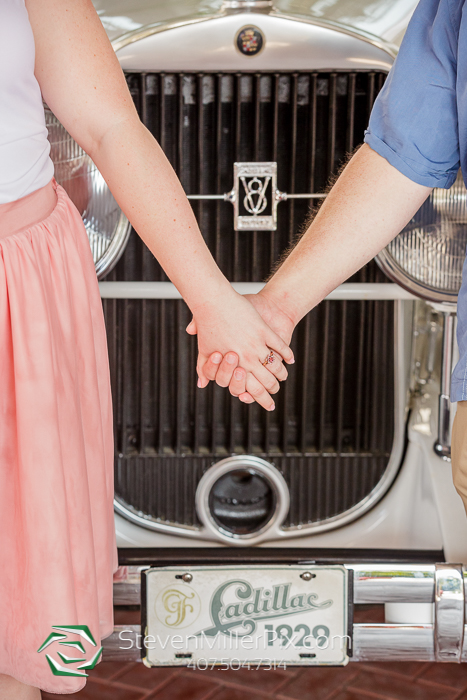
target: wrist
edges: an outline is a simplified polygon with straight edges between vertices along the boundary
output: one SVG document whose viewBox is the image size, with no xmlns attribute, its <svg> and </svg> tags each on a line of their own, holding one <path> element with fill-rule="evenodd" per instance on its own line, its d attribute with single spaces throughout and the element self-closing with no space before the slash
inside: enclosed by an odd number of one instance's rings
<svg viewBox="0 0 467 700">
<path fill-rule="evenodd" d="M 220 307 L 224 309 L 229 308 L 230 303 L 233 303 L 240 295 L 236 292 L 226 278 L 213 284 L 203 286 L 202 291 L 196 289 L 196 294 L 185 296 L 185 300 L 191 311 L 194 316 L 211 310 L 214 311 Z"/>
<path fill-rule="evenodd" d="M 305 308 L 300 304 L 300 300 L 286 290 L 281 289 L 271 281 L 259 292 L 259 295 L 266 299 L 269 305 L 277 308 L 279 312 L 289 319 L 293 329 L 309 310 Z"/>
</svg>

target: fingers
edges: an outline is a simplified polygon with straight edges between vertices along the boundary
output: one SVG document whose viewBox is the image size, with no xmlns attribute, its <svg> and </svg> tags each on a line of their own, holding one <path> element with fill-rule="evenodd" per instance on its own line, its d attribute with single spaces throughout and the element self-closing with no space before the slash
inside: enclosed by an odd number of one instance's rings
<svg viewBox="0 0 467 700">
<path fill-rule="evenodd" d="M 215 379 L 217 384 L 222 387 L 228 387 L 234 375 L 234 370 L 238 367 L 239 359 L 237 354 L 233 352 L 229 352 L 224 357 L 220 365 L 218 365 L 218 370 Z M 241 393 L 245 390 L 244 388 L 237 393 Z M 239 379 L 243 379 L 241 375 Z"/>
<path fill-rule="evenodd" d="M 204 371 L 204 367 L 207 362 L 207 358 L 199 353 L 196 370 L 198 375 L 198 380 L 197 384 L 198 388 L 205 388 L 209 383 L 209 378 L 205 375 Z"/>
<path fill-rule="evenodd" d="M 204 364 L 198 367 L 199 378 L 198 387 L 206 387 L 210 379 L 215 380 L 217 384 L 224 387 L 229 386 L 230 394 L 237 397 L 244 403 L 249 404 L 256 402 L 267 410 L 274 410 L 274 402 L 270 395 L 279 391 L 279 385 L 275 377 L 287 378 L 287 370 L 277 358 L 275 362 L 268 365 L 269 369 L 261 366 L 255 372 L 258 377 L 246 372 L 243 368 L 238 367 L 238 356 L 234 353 L 228 353 L 223 359 L 221 353 L 213 353 Z M 275 375 L 271 373 L 270 369 L 274 369 Z"/>
<path fill-rule="evenodd" d="M 246 371 L 242 368 L 238 367 L 239 359 L 237 354 L 233 352 L 227 353 L 223 358 L 220 352 L 216 352 L 211 355 L 202 367 L 198 367 L 198 374 L 200 378 L 197 385 L 203 388 L 208 385 L 209 380 L 214 381 L 221 387 L 229 387 L 230 393 L 234 396 L 239 396 L 246 392 Z M 277 380 L 283 381 L 287 378 L 288 372 L 277 355 L 274 361 L 266 366 L 258 366 L 254 374 L 259 381 L 270 394 L 278 393 L 279 385 Z"/>
<path fill-rule="evenodd" d="M 285 381 L 288 376 L 288 372 L 278 355 L 274 353 L 274 361 L 263 366 L 271 373 L 280 381 Z"/>
<path fill-rule="evenodd" d="M 273 363 L 268 369 L 269 371 L 273 373 L 276 378 L 280 381 L 285 381 L 288 377 L 288 372 L 283 363 L 278 361 Z"/>
<path fill-rule="evenodd" d="M 220 352 L 216 352 L 211 354 L 202 368 L 203 374 L 210 380 L 214 381 L 215 379 L 223 358 L 222 354 Z"/>
<path fill-rule="evenodd" d="M 274 394 L 278 392 L 280 387 L 278 382 L 275 376 L 264 366 L 258 363 L 258 367 L 254 369 L 254 376 L 270 394 Z"/>
<path fill-rule="evenodd" d="M 257 378 L 250 373 L 247 373 L 246 386 L 247 391 L 255 401 L 267 410 L 272 411 L 275 407 L 274 401 L 264 387 Z M 267 374 L 272 375 L 265 370 Z"/>
<path fill-rule="evenodd" d="M 289 346 L 276 334 L 271 331 L 271 332 L 266 341 L 267 345 L 274 351 L 278 353 L 283 359 L 283 360 L 289 364 L 293 364 L 295 361 L 293 353 Z"/>
<path fill-rule="evenodd" d="M 191 335 L 196 335 L 197 333 L 197 328 L 194 319 L 192 319 L 190 323 L 188 325 L 186 329 L 186 332 Z"/>
<path fill-rule="evenodd" d="M 280 351 L 276 350 L 273 362 L 263 366 L 260 361 L 254 371 L 256 381 L 253 392 L 248 392 L 246 382 L 247 374 L 245 370 L 238 366 L 239 358 L 235 352 L 229 352 L 223 357 L 220 352 L 213 353 L 207 358 L 199 359 L 198 366 L 198 387 L 203 388 L 207 386 L 210 381 L 215 381 L 220 387 L 229 387 L 230 394 L 240 398 L 245 403 L 251 403 L 255 400 L 268 410 L 272 410 L 271 406 L 272 401 L 268 394 L 276 394 L 280 389 L 278 381 L 283 381 L 287 378 L 288 373 L 279 356 Z M 186 330 L 190 332 L 197 327 L 192 322 Z M 276 343 L 276 345 L 284 350 L 280 343 Z"/>
<path fill-rule="evenodd" d="M 246 380 L 247 372 L 242 368 L 236 368 L 233 373 L 233 376 L 229 384 L 229 390 L 232 396 L 239 397 L 246 392 Z M 250 403 L 255 400 L 251 399 Z"/>
<path fill-rule="evenodd" d="M 226 354 L 223 358 L 221 353 L 216 352 L 209 357 L 202 368 L 198 368 L 198 375 L 202 374 L 206 379 L 206 383 L 203 382 L 203 386 L 206 386 L 209 380 L 215 381 L 220 387 L 227 387 L 234 381 L 234 386 L 235 396 L 245 391 L 246 372 L 241 370 L 238 377 L 234 380 L 234 371 L 238 365 L 239 359 L 237 354 L 232 352 Z M 201 386 L 199 382 L 197 386 Z"/>
<path fill-rule="evenodd" d="M 234 371 L 232 380 L 229 385 L 229 389 L 231 394 L 238 397 L 243 403 L 250 404 L 256 401 L 251 394 L 246 391 L 246 372 L 243 368 L 239 367 Z M 267 370 L 274 373 L 274 376 L 281 381 L 285 380 L 288 376 L 288 372 L 282 363 L 276 358 L 276 362 L 268 364 Z"/>
</svg>

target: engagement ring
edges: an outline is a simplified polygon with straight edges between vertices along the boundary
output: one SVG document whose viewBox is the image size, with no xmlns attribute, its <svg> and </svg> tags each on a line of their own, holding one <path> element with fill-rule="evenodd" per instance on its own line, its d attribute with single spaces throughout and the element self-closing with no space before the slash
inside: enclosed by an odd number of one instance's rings
<svg viewBox="0 0 467 700">
<path fill-rule="evenodd" d="M 262 365 L 265 366 L 274 362 L 275 358 L 273 351 L 271 351 L 265 360 L 265 361 L 262 362 Z"/>
</svg>

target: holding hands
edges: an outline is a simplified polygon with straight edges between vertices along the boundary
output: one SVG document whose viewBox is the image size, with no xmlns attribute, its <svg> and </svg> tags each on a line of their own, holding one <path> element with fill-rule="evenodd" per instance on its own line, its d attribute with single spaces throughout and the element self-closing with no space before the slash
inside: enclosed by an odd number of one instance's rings
<svg viewBox="0 0 467 700">
<path fill-rule="evenodd" d="M 206 387 L 210 381 L 215 381 L 220 387 L 229 387 L 230 393 L 245 403 L 251 403 L 255 401 L 267 410 L 274 410 L 275 405 L 271 396 L 279 391 L 279 382 L 287 379 L 288 373 L 282 360 L 289 364 L 294 363 L 293 354 L 288 346 L 295 325 L 291 318 L 268 296 L 267 288 L 255 295 L 246 295 L 241 297 L 243 304 L 237 308 L 245 315 L 239 318 L 239 337 L 233 337 L 232 346 L 225 342 L 226 338 L 222 333 L 228 328 L 232 329 L 233 312 L 229 309 L 226 328 L 221 327 L 218 316 L 207 320 L 204 314 L 195 313 L 192 321 L 186 329 L 189 334 L 198 334 L 199 353 L 197 366 L 198 386 L 202 388 Z M 212 339 L 206 345 L 204 340 L 208 336 L 213 338 L 216 351 L 207 353 L 207 348 L 212 346 Z M 231 349 L 239 347 L 239 338 L 246 349 L 239 355 Z M 251 354 L 261 347 L 263 354 L 255 356 Z M 203 339 L 199 336 L 203 327 Z M 220 346 L 228 347 L 228 352 Z M 224 344 L 218 339 L 224 338 Z"/>
</svg>

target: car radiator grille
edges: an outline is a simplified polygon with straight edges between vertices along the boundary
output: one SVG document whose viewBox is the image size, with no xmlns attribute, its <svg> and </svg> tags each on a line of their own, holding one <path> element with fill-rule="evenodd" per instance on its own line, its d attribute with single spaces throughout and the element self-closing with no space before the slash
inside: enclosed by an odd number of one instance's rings
<svg viewBox="0 0 467 700">
<path fill-rule="evenodd" d="M 150 521 L 198 527 L 194 495 L 199 478 L 215 462 L 233 454 L 255 454 L 269 460 L 282 472 L 290 487 L 291 505 L 285 528 L 325 521 L 355 506 L 376 487 L 387 467 L 394 437 L 394 303 L 389 301 L 325 301 L 302 320 L 292 341 L 297 361 L 276 398 L 276 410 L 270 414 L 254 405 L 246 407 L 214 384 L 204 390 L 196 389 L 196 341 L 184 332 L 191 316 L 184 302 L 176 300 L 104 299 L 113 389 L 116 450 L 115 490 L 117 499 L 131 511 Z M 353 73 L 245 74 L 127 74 L 128 85 L 143 122 L 160 142 L 189 194 L 220 194 L 232 189 L 234 161 L 277 161 L 279 189 L 290 193 L 322 192 L 347 156 L 362 140 L 371 108 L 385 77 L 382 73 L 357 72 Z M 222 270 L 233 281 L 263 281 L 282 252 L 288 247 L 310 214 L 309 200 L 292 200 L 279 204 L 277 231 L 234 232 L 232 205 L 226 201 L 193 201 L 203 235 Z M 163 270 L 133 231 L 126 252 L 106 280 L 166 280 Z M 353 277 L 352 282 L 387 282 L 373 261 Z"/>
</svg>

